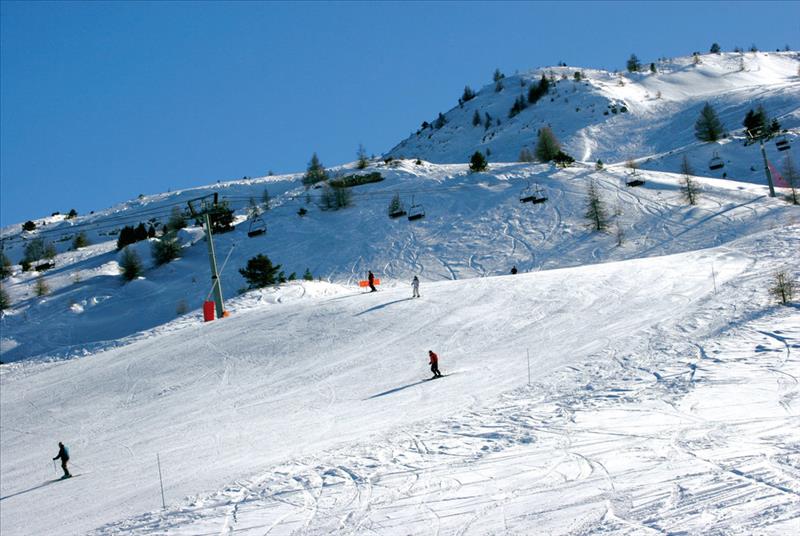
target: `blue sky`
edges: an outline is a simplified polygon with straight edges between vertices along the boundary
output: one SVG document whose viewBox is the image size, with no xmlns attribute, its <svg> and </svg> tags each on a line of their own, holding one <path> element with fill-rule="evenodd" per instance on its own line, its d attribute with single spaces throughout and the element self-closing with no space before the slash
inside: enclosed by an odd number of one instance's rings
<svg viewBox="0 0 800 536">
<path fill-rule="evenodd" d="M 353 160 L 359 143 L 376 155 L 386 151 L 426 121 L 454 106 L 467 83 L 476 90 L 490 82 L 495 67 L 509 73 L 565 62 L 582 67 L 621 69 L 632 52 L 643 61 L 707 50 L 714 40 L 726 50 L 756 44 L 761 50 L 800 46 L 800 2 L 293 2 L 106 2 L 1 2 L 0 7 L 0 224 L 5 225 L 75 208 L 81 213 L 102 209 L 142 193 L 155 193 L 230 179 L 304 170 L 313 151 L 329 166 Z"/>
</svg>

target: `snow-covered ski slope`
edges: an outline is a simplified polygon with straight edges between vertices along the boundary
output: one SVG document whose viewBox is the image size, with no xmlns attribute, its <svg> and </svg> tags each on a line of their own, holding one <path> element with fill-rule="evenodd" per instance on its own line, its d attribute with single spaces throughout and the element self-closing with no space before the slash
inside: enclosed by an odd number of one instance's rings
<svg viewBox="0 0 800 536">
<path fill-rule="evenodd" d="M 4 253 L 17 263 L 28 240 L 39 236 L 56 244 L 55 267 L 43 273 L 14 271 L 2 284 L 13 304 L 0 320 L 0 534 L 184 534 L 794 534 L 800 531 L 800 315 L 796 306 L 777 306 L 767 292 L 778 269 L 800 280 L 800 209 L 768 194 L 760 175 L 760 153 L 735 136 L 721 144 L 697 144 L 691 128 L 705 99 L 737 128 L 747 109 L 761 103 L 790 130 L 798 127 L 797 59 L 792 53 L 746 54 L 743 72 L 735 54 L 659 63 L 659 74 L 628 76 L 623 87 L 613 75 L 583 70 L 590 86 L 580 85 L 563 105 L 545 99 L 508 121 L 513 77 L 448 114 L 449 123 L 428 141 L 419 165 L 413 159 L 370 163 L 385 180 L 353 188 L 353 207 L 323 212 L 316 205 L 321 189 L 304 190 L 300 174 L 236 181 L 142 197 L 71 221 L 59 216 L 36 219 L 37 230 L 23 233 L 19 224 L 2 230 Z M 197 226 L 180 231 L 181 258 L 155 269 L 147 241 L 132 246 L 145 261 L 144 277 L 122 284 L 115 235 L 123 225 L 166 222 L 173 208 L 214 191 L 237 210 L 236 230 L 214 237 L 229 318 L 202 324 L 199 308 L 211 289 L 206 245 Z M 535 134 L 540 109 L 572 154 L 588 161 L 563 170 L 542 164 L 509 163 Z M 490 170 L 471 174 L 464 163 L 480 141 L 457 116 L 477 104 L 497 107 L 503 131 L 494 132 Z M 300 276 L 308 267 L 316 278 L 238 295 L 245 282 L 237 271 L 259 252 Z M 696 177 L 702 190 L 696 207 L 682 199 L 677 164 L 686 153 L 700 176 L 713 150 L 725 159 L 729 177 Z M 612 223 L 607 233 L 592 232 L 585 216 L 588 184 L 594 180 Z M 247 206 L 267 189 L 272 200 L 265 235 L 248 238 Z M 426 210 L 423 220 L 389 219 L 386 210 L 394 193 Z M 61 440 L 70 448 L 75 478 L 59 482 L 52 461 Z M 426 382 L 428 349 L 438 352 L 445 378 Z M 382 281 L 380 293 L 365 293 L 355 285 L 371 268 Z M 594 111 L 594 121 L 565 119 L 576 98 Z M 638 158 L 644 185 L 633 189 L 623 162 Z M 766 150 L 777 167 L 800 147 L 791 131 L 791 151 Z M 529 187 L 548 199 L 538 206 L 518 201 Z M 84 230 L 93 245 L 70 252 L 72 236 Z M 411 276 L 420 275 L 422 299 L 411 299 Z M 36 298 L 35 281 L 41 274 L 51 291 Z M 161 461 L 166 508 L 162 510 L 157 455 Z M 611 100 L 629 112 L 602 115 Z M 558 84 L 560 99 L 574 86 L 571 79 Z M 597 157 L 611 165 L 595 171 Z M 347 164 L 332 173 L 357 172 Z"/>
<path fill-rule="evenodd" d="M 235 315 L 207 325 L 186 317 L 145 333 L 129 345 L 67 361 L 7 364 L 2 370 L 2 534 L 411 534 L 716 532 L 730 534 L 792 534 L 800 518 L 800 429 L 798 425 L 800 322 L 796 308 L 772 306 L 765 293 L 774 269 L 798 258 L 800 224 L 760 231 L 718 247 L 665 256 L 507 276 L 422 283 L 422 299 L 410 299 L 410 289 L 401 285 L 372 294 L 325 282 L 300 282 L 232 299 Z M 41 486 L 55 475 L 50 460 L 59 439 L 70 447 L 77 479 Z M 446 378 L 427 383 L 427 349 L 438 351 Z M 156 454 L 161 460 L 168 509 L 161 510 Z"/>
<path fill-rule="evenodd" d="M 744 146 L 743 120 L 748 110 L 763 105 L 769 116 L 778 119 L 794 146 L 792 152 L 796 162 L 800 153 L 798 146 L 800 130 L 800 58 L 796 52 L 748 52 L 698 55 L 699 64 L 691 57 L 655 61 L 656 73 L 649 72 L 648 63 L 644 63 L 644 73 L 619 73 L 575 67 L 550 67 L 508 76 L 502 80 L 503 91 L 496 92 L 494 82 L 481 89 L 475 98 L 444 113 L 448 123 L 439 129 L 425 128 L 399 143 L 388 154 L 395 157 L 416 158 L 439 163 L 467 162 L 474 151 L 489 152 L 489 161 L 516 161 L 523 146 L 533 152 L 539 128 L 550 126 L 567 153 L 579 160 L 590 162 L 624 163 L 630 160 L 647 169 L 678 172 L 684 155 L 698 175 L 759 183 L 764 181 L 758 145 Z M 702 143 L 695 138 L 694 125 L 706 101 L 713 106 L 730 136 L 718 143 Z M 509 110 L 520 95 L 526 98 L 531 84 L 537 83 L 543 74 L 553 78 L 554 84 L 549 93 L 514 117 L 509 117 Z M 778 167 L 786 153 L 778 152 L 773 143 L 767 143 L 768 156 Z M 725 161 L 725 168 L 711 171 L 708 165 L 715 152 Z M 477 110 L 483 123 L 473 126 L 473 117 Z M 493 119 L 489 128 L 484 127 L 487 112 Z M 580 81 L 574 79 L 575 71 L 583 74 Z"/>
<path fill-rule="evenodd" d="M 3 319 L 3 362 L 36 356 L 64 357 L 120 344 L 121 340 L 174 319 L 181 304 L 196 312 L 211 290 L 207 248 L 199 226 L 182 231 L 182 259 L 153 269 L 148 241 L 134 245 L 147 267 L 144 278 L 125 285 L 119 276 L 116 237 L 98 234 L 155 217 L 162 223 L 180 201 L 217 191 L 244 215 L 250 198 L 259 198 L 266 187 L 273 198 L 273 208 L 263 216 L 269 232 L 251 239 L 246 235 L 250 224 L 243 220 L 233 232 L 215 237 L 224 294 L 231 298 L 247 284 L 238 272 L 254 254 L 265 253 L 288 273 L 302 275 L 307 267 L 318 278 L 351 285 L 372 269 L 386 286 L 405 284 L 417 273 L 424 282 L 506 274 L 514 264 L 524 272 L 688 251 L 723 244 L 746 233 L 785 225 L 798 211 L 781 200 L 767 197 L 766 187 L 719 180 L 698 179 L 704 190 L 698 205 L 691 207 L 683 200 L 677 175 L 649 172 L 639 173 L 646 185 L 634 189 L 625 185 L 631 178 L 621 167 L 597 172 L 592 165 L 560 170 L 541 164 L 494 164 L 487 173 L 471 174 L 466 165 L 438 165 L 401 160 L 396 167 L 374 164 L 386 180 L 353 188 L 353 207 L 338 211 L 321 211 L 307 198 L 298 176 L 232 182 L 218 186 L 147 197 L 106 212 L 71 221 L 53 222 L 30 234 L 52 240 L 63 252 L 55 258 L 56 267 L 43 274 L 51 293 L 40 299 L 33 292 L 39 273 L 18 270 L 3 283 L 15 306 Z M 588 183 L 595 180 L 611 219 L 616 212 L 624 237 L 621 247 L 615 232 L 593 233 L 585 216 Z M 427 215 L 423 220 L 389 219 L 386 210 L 393 194 L 400 192 L 408 210 L 413 202 L 423 205 Z M 11 234 L 5 253 L 14 260 L 21 258 L 26 234 Z M 520 193 L 537 185 L 548 201 L 543 204 L 520 203 Z M 72 235 L 85 229 L 94 245 L 77 251 L 68 251 Z M 295 213 L 302 207 L 310 211 L 302 218 Z M 312 189 L 308 194 L 317 200 L 320 190 Z"/>
</svg>

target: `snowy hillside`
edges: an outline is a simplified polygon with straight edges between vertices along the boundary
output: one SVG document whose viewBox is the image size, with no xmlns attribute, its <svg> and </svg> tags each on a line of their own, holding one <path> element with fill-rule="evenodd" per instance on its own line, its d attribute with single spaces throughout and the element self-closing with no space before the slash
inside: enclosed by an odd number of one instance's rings
<svg viewBox="0 0 800 536">
<path fill-rule="evenodd" d="M 497 164 L 487 173 L 471 174 L 465 165 L 417 165 L 406 160 L 395 167 L 377 166 L 386 180 L 354 188 L 354 207 L 339 211 L 322 211 L 307 202 L 298 175 L 228 183 L 213 189 L 245 213 L 249 198 L 259 198 L 267 187 L 275 206 L 264 215 L 268 233 L 248 239 L 249 222 L 243 220 L 234 230 L 215 239 L 225 297 L 232 298 L 247 284 L 238 272 L 254 254 L 265 253 L 288 273 L 303 274 L 307 267 L 317 278 L 352 285 L 371 269 L 383 280 L 384 286 L 405 285 L 416 273 L 424 282 L 506 274 L 514 264 L 524 272 L 688 251 L 720 245 L 745 234 L 782 226 L 796 217 L 797 208 L 766 196 L 766 188 L 725 181 L 704 181 L 701 202 L 692 208 L 681 198 L 678 176 L 647 172 L 639 174 L 647 183 L 638 189 L 624 186 L 629 177 L 621 168 L 601 171 L 579 166 L 562 170 L 539 164 Z M 70 239 L 79 229 L 86 231 L 93 245 L 76 251 L 64 251 L 55 258 L 56 267 L 42 274 L 51 292 L 40 299 L 34 292 L 39 273 L 18 270 L 3 283 L 15 306 L 3 318 L 2 358 L 5 362 L 33 356 L 70 356 L 123 343 L 125 338 L 174 319 L 180 308 L 197 312 L 211 291 L 207 249 L 199 226 L 182 231 L 182 258 L 157 268 L 151 267 L 149 242 L 135 244 L 147 268 L 143 278 L 124 285 L 118 274 L 120 254 L 115 248 L 116 236 L 104 234 L 155 216 L 162 222 L 180 201 L 211 192 L 212 188 L 194 190 L 147 197 L 105 212 L 73 220 L 54 222 L 31 233 L 13 235 L 5 250 L 10 259 L 20 259 L 27 240 L 36 235 L 55 242 L 60 251 L 69 249 Z M 620 247 L 616 233 L 593 233 L 584 215 L 588 182 L 595 180 L 611 218 L 615 212 L 625 239 Z M 413 202 L 424 205 L 426 217 L 415 222 L 387 218 L 387 205 L 395 192 L 401 193 L 408 209 Z M 520 193 L 537 185 L 548 201 L 542 204 L 519 203 Z M 300 207 L 310 210 L 303 218 L 296 214 Z M 308 194 L 318 199 L 320 189 Z"/>
<path fill-rule="evenodd" d="M 793 144 L 795 163 L 800 155 L 800 70 L 800 59 L 796 52 L 702 54 L 698 65 L 689 57 L 654 62 L 657 72 L 617 73 L 573 67 L 551 67 L 506 77 L 501 81 L 503 89 L 496 93 L 494 83 L 482 88 L 475 98 L 445 113 L 447 122 L 443 127 L 422 129 L 397 145 L 388 154 L 395 157 L 416 158 L 439 163 L 467 162 L 474 151 L 489 152 L 489 161 L 505 162 L 516 161 L 523 146 L 532 151 L 540 128 L 549 125 L 568 153 L 584 162 L 624 163 L 632 159 L 645 168 L 678 173 L 685 153 L 698 175 L 758 183 L 764 183 L 763 167 L 757 145 L 745 146 L 742 122 L 748 110 L 762 104 L 770 117 L 777 118 Z M 712 144 L 699 142 L 694 136 L 694 125 L 706 101 L 714 108 L 731 138 Z M 540 100 L 509 119 L 509 112 L 518 96 L 527 97 L 529 87 L 544 75 L 552 78 L 555 86 Z M 712 171 L 707 166 L 715 152 L 726 162 L 725 168 Z M 784 157 L 771 142 L 767 147 L 770 160 L 779 165 Z M 477 110 L 482 124 L 473 125 L 473 117 Z M 486 128 L 486 113 L 492 118 L 491 127 Z M 581 73 L 581 80 L 574 80 L 575 72 Z"/>
<path fill-rule="evenodd" d="M 786 188 L 771 198 L 761 175 L 759 147 L 743 145 L 739 126 L 746 111 L 760 103 L 787 128 L 791 150 L 778 153 L 772 140 L 766 150 L 777 168 L 791 155 L 800 163 L 800 84 L 795 53 L 745 53 L 657 62 L 658 73 L 620 76 L 599 71 L 552 68 L 557 83 L 553 93 L 509 120 L 511 103 L 542 71 L 506 77 L 500 93 L 491 85 L 447 116 L 447 125 L 412 136 L 361 173 L 351 163 L 331 168 L 331 175 L 380 172 L 382 181 L 351 187 L 352 207 L 321 210 L 322 188 L 304 188 L 301 173 L 233 181 L 150 195 L 71 219 L 55 215 L 2 229 L 3 252 L 14 264 L 1 286 L 12 304 L 0 316 L 0 533 L 17 535 L 384 534 L 797 534 L 800 530 L 800 317 L 796 301 L 781 307 L 768 292 L 779 270 L 800 281 L 800 207 L 786 202 Z M 123 226 L 161 226 L 189 201 L 213 193 L 235 210 L 234 230 L 213 237 L 228 317 L 204 324 L 200 308 L 211 292 L 208 246 L 194 221 L 178 233 L 180 257 L 157 268 L 150 252 L 156 237 L 129 245 L 144 261 L 143 275 L 125 284 L 115 243 Z M 515 161 L 522 145 L 531 146 L 538 127 L 549 123 L 578 163 L 568 168 Z M 298 280 L 249 292 L 239 270 L 256 254 L 265 254 Z M 694 141 L 693 123 L 706 100 L 714 105 L 732 136 L 714 145 Z M 22 271 L 24 248 L 38 238 L 55 246 L 54 266 Z M 685 154 L 696 169 L 699 200 L 689 206 L 676 168 Z M 609 227 L 597 233 L 586 216 L 589 185 L 595 184 Z M 74 478 L 60 481 L 53 461 L 60 440 L 70 448 Z M 465 163 L 473 150 L 491 148 L 489 170 L 472 174 Z M 390 218 L 387 210 L 394 195 L 422 219 Z M 267 233 L 248 236 L 261 222 L 248 214 L 268 193 L 270 209 L 261 216 Z M 430 381 L 427 350 L 437 351 L 445 378 Z M 357 284 L 371 269 L 381 280 L 378 293 L 364 292 Z M 502 121 L 487 129 L 471 125 L 475 109 Z M 717 151 L 725 169 L 707 173 L 708 160 Z M 411 299 L 410 279 L 421 279 L 421 299 Z M 631 158 L 644 167 L 633 177 L 623 163 Z M 90 245 L 71 247 L 80 232 Z M 534 193 L 542 203 L 520 202 Z"/>
<path fill-rule="evenodd" d="M 67 361 L 6 365 L 2 370 L 2 534 L 268 534 L 551 533 L 719 532 L 729 534 L 792 534 L 800 514 L 800 437 L 798 424 L 800 323 L 796 309 L 770 305 L 764 290 L 773 272 L 800 250 L 800 228 L 796 223 L 779 231 L 765 230 L 719 247 L 674 255 L 509 276 L 422 283 L 422 299 L 412 300 L 406 286 L 371 294 L 328 283 L 297 283 L 236 298 L 232 317 L 209 325 L 185 318 L 146 332 L 131 345 Z M 76 478 L 51 484 L 56 440 L 70 445 Z M 439 351 L 445 378 L 427 383 L 426 350 Z M 161 511 L 156 454 L 161 460 L 167 508 Z"/>
</svg>

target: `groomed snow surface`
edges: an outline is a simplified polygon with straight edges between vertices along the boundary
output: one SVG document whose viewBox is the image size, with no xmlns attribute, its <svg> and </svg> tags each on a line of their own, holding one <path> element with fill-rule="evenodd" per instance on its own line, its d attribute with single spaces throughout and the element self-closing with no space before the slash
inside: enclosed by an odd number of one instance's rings
<svg viewBox="0 0 800 536">
<path fill-rule="evenodd" d="M 792 534 L 800 525 L 800 359 L 800 320 L 796 308 L 771 305 L 765 292 L 775 268 L 798 258 L 800 226 L 795 223 L 735 240 L 722 247 L 667 256 L 524 274 L 423 284 L 421 299 L 410 299 L 410 289 L 400 286 L 372 294 L 329 283 L 296 283 L 239 297 L 234 316 L 208 324 L 184 321 L 147 333 L 127 346 L 61 362 L 14 364 L 3 369 L 2 440 L 2 534 L 505 534 L 648 533 Z M 76 478 L 57 482 L 50 460 L 60 439 L 70 446 Z M 445 378 L 427 382 L 427 349 L 438 351 Z M 156 456 L 160 455 L 167 507 L 162 511 Z"/>
</svg>

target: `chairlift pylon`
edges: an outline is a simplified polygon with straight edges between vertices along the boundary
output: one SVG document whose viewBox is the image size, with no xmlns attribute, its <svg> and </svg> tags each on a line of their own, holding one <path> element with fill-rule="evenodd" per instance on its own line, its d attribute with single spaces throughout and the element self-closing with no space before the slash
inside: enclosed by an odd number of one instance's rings
<svg viewBox="0 0 800 536">
<path fill-rule="evenodd" d="M 250 221 L 247 235 L 251 238 L 266 233 L 266 224 L 261 216 L 257 214 Z"/>
<path fill-rule="evenodd" d="M 424 208 L 421 204 L 417 204 L 414 202 L 414 198 L 412 195 L 412 204 L 409 209 L 407 219 L 410 221 L 421 219 L 425 217 L 425 213 Z"/>
<path fill-rule="evenodd" d="M 725 164 L 723 160 L 719 156 L 717 152 L 714 152 L 712 158 L 709 162 L 709 170 L 717 170 L 723 168 Z"/>
</svg>

